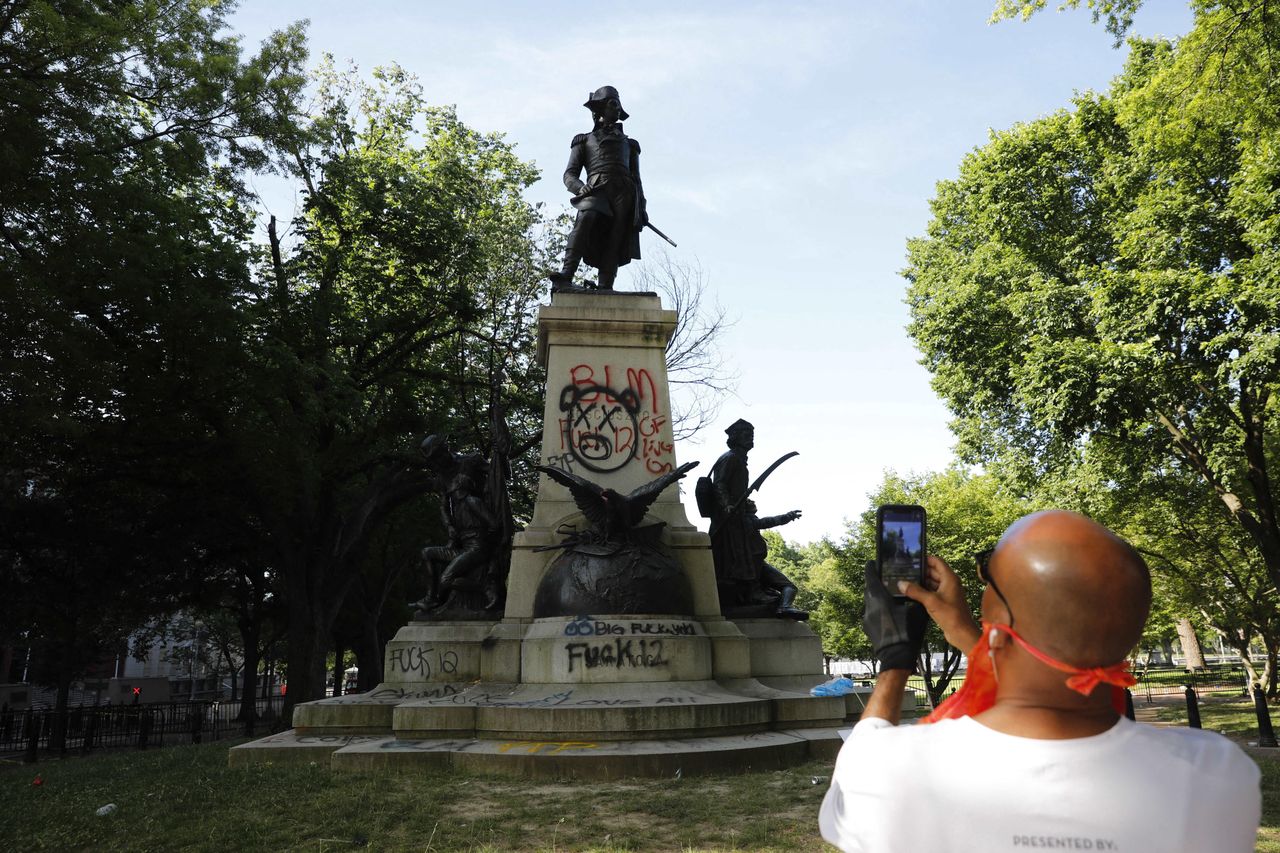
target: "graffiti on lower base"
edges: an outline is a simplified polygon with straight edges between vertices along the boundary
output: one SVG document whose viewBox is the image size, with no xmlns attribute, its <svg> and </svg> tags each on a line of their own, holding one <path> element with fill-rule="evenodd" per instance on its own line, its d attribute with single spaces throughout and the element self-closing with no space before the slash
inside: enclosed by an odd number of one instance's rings
<svg viewBox="0 0 1280 853">
<path fill-rule="evenodd" d="M 529 755 L 554 755 L 562 752 L 576 750 L 589 750 L 599 748 L 597 743 L 568 741 L 560 742 L 529 742 L 521 741 L 504 743 L 498 746 L 498 751 L 504 754 L 513 751 L 521 751 Z"/>
<path fill-rule="evenodd" d="M 390 751 L 416 751 L 433 752 L 466 751 L 477 746 L 478 742 L 474 740 L 427 740 L 419 741 L 391 739 L 380 744 L 378 749 Z"/>
<path fill-rule="evenodd" d="M 469 693 L 455 696 L 450 700 L 456 704 L 495 707 L 529 708 L 558 706 L 567 703 L 573 693 L 572 689 L 533 699 L 514 698 L 509 694 Z"/>
</svg>

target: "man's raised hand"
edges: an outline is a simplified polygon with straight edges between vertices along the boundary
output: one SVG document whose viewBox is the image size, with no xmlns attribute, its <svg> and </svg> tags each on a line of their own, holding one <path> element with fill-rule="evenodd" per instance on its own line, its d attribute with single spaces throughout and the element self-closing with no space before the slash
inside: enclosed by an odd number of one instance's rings
<svg viewBox="0 0 1280 853">
<path fill-rule="evenodd" d="M 941 558 L 931 554 L 927 559 L 925 586 L 906 581 L 899 581 L 899 592 L 924 606 L 929 615 L 942 631 L 948 643 L 966 653 L 977 643 L 982 630 L 971 614 L 966 601 L 963 588 L 957 575 Z"/>
<path fill-rule="evenodd" d="M 887 590 L 874 561 L 867 561 L 865 568 L 865 587 L 863 628 L 872 645 L 874 654 L 882 671 L 897 669 L 915 672 L 928 620 L 923 608 L 917 603 L 896 598 Z"/>
</svg>

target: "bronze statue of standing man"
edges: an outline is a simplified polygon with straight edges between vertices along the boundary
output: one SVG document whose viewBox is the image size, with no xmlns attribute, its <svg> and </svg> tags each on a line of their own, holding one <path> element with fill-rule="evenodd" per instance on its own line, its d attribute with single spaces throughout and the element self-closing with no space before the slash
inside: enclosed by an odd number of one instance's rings
<svg viewBox="0 0 1280 853">
<path fill-rule="evenodd" d="M 591 94 L 584 105 L 593 112 L 595 127 L 591 132 L 577 135 L 572 139 L 570 158 L 563 177 L 565 186 L 573 195 L 571 202 L 578 211 L 576 222 L 569 237 L 562 269 L 550 276 L 555 289 L 570 286 L 581 261 L 598 269 L 598 289 L 612 291 L 618 268 L 640 257 L 639 232 L 647 223 L 646 205 L 639 169 L 640 146 L 637 141 L 626 136 L 622 124 L 629 116 L 622 107 L 617 89 L 604 85 Z M 585 168 L 586 181 L 579 177 Z"/>
</svg>

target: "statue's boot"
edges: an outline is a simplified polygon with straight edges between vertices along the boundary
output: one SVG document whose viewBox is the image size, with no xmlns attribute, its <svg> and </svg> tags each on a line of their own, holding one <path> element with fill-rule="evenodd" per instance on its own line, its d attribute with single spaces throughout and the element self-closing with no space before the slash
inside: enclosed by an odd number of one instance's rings
<svg viewBox="0 0 1280 853">
<path fill-rule="evenodd" d="M 610 268 L 600 268 L 598 276 L 598 289 L 603 290 L 613 290 L 614 283 L 616 279 L 617 271 L 617 266 Z"/>
<path fill-rule="evenodd" d="M 487 611 L 496 611 L 502 609 L 503 605 L 504 589 L 502 583 L 496 578 L 490 578 L 485 585 L 485 602 L 484 609 Z"/>
<path fill-rule="evenodd" d="M 778 607 L 776 612 L 779 617 L 793 619 L 799 621 L 807 620 L 809 617 L 809 613 L 792 606 L 798 590 L 793 586 L 787 586 L 782 589 Z"/>
<path fill-rule="evenodd" d="M 552 273 L 549 277 L 554 287 L 567 287 L 572 285 L 573 279 L 579 267 L 582 257 L 581 253 L 573 250 L 567 250 L 561 271 Z"/>
<path fill-rule="evenodd" d="M 414 615 L 415 620 L 418 614 L 427 614 L 433 609 L 438 606 L 438 602 L 433 595 L 429 594 L 418 601 L 408 604 Z"/>
</svg>

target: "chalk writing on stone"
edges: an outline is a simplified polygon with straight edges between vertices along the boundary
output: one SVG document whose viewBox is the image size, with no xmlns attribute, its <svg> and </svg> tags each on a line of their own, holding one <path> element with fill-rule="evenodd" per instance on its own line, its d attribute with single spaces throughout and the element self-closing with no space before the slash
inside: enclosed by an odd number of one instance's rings
<svg viewBox="0 0 1280 853">
<path fill-rule="evenodd" d="M 499 752 L 506 753 L 513 751 L 520 751 L 530 755 L 540 754 L 545 755 L 552 755 L 567 751 L 597 749 L 599 744 L 588 742 L 525 742 L 509 742 L 501 744 L 498 748 Z"/>
<path fill-rule="evenodd" d="M 568 703 L 573 694 L 572 689 L 532 699 L 526 699 L 512 696 L 508 694 L 473 693 L 463 694 L 454 697 L 450 700 L 456 704 L 495 707 L 529 708 L 538 707 L 554 707 Z"/>
</svg>

